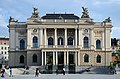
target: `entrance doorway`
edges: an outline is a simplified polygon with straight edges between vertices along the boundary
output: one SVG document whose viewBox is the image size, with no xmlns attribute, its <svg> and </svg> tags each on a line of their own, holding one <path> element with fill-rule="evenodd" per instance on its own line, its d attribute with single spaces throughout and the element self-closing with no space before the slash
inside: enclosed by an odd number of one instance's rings
<svg viewBox="0 0 120 79">
<path fill-rule="evenodd" d="M 48 72 L 48 73 L 52 73 L 53 65 L 53 52 L 47 52 L 46 55 L 46 61 L 47 65 L 46 63 L 46 68 Z"/>
<path fill-rule="evenodd" d="M 64 52 L 58 52 L 58 69 L 57 67 L 58 71 L 58 72 L 62 72 L 64 65 Z"/>
<path fill-rule="evenodd" d="M 75 52 L 69 52 L 69 73 L 75 73 Z"/>
</svg>

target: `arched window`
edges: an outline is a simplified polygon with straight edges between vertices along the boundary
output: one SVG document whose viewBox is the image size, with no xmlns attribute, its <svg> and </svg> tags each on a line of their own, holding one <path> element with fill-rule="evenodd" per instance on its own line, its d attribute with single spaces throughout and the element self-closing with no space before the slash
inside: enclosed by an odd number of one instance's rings
<svg viewBox="0 0 120 79">
<path fill-rule="evenodd" d="M 101 47 L 101 42 L 102 41 L 98 40 L 96 42 L 96 49 L 100 49 Z"/>
<path fill-rule="evenodd" d="M 63 39 L 64 38 L 60 37 L 58 39 L 58 45 L 63 45 Z"/>
<path fill-rule="evenodd" d="M 101 63 L 101 56 L 99 54 L 96 58 L 96 62 L 99 63 Z"/>
<path fill-rule="evenodd" d="M 35 53 L 33 56 L 33 63 L 37 63 L 37 55 Z"/>
<path fill-rule="evenodd" d="M 72 37 L 69 37 L 68 40 L 68 45 L 73 45 L 73 41 L 74 41 Z"/>
<path fill-rule="evenodd" d="M 48 45 L 53 45 L 53 39 L 54 38 L 50 37 L 48 39 Z"/>
<path fill-rule="evenodd" d="M 24 56 L 22 54 L 20 57 L 20 63 L 24 63 Z"/>
<path fill-rule="evenodd" d="M 86 54 L 84 56 L 84 62 L 88 63 L 89 61 L 89 56 L 90 55 Z"/>
<path fill-rule="evenodd" d="M 22 38 L 20 41 L 20 49 L 25 49 L 25 42 Z"/>
<path fill-rule="evenodd" d="M 38 48 L 38 39 L 35 35 L 33 38 L 33 46 L 34 48 Z"/>
<path fill-rule="evenodd" d="M 88 48 L 89 46 L 89 41 L 88 37 L 84 37 L 84 48 Z"/>
</svg>

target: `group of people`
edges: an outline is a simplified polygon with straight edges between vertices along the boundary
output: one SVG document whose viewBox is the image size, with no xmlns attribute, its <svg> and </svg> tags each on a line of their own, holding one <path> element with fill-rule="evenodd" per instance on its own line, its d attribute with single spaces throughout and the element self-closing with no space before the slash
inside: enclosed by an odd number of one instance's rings
<svg viewBox="0 0 120 79">
<path fill-rule="evenodd" d="M 1 74 L 2 72 L 1 77 L 5 77 L 5 69 L 3 69 L 5 68 L 1 69 Z M 13 77 L 12 72 L 12 68 L 9 68 L 10 76 L 11 77 Z"/>
</svg>

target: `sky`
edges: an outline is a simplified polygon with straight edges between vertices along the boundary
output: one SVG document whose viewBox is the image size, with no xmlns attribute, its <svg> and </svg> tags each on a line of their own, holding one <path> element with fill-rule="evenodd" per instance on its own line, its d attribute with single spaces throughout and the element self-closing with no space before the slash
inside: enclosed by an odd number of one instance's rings
<svg viewBox="0 0 120 79">
<path fill-rule="evenodd" d="M 7 27 L 9 19 L 10 16 L 14 17 L 17 20 L 21 22 L 23 22 L 27 21 L 27 17 L 28 18 L 32 15 L 33 7 L 37 7 L 39 10 L 39 15 L 42 16 L 46 14 L 47 13 L 66 13 L 73 13 L 78 16 L 81 17 L 82 13 L 82 8 L 80 7 L 87 7 L 89 11 L 89 14 L 92 19 L 94 19 L 94 22 L 101 22 L 105 20 L 106 18 L 111 17 L 112 22 L 113 26 L 112 30 L 111 35 L 112 38 L 116 38 L 120 39 L 120 0 L 0 0 L 0 37 L 9 37 L 9 31 Z"/>
</svg>

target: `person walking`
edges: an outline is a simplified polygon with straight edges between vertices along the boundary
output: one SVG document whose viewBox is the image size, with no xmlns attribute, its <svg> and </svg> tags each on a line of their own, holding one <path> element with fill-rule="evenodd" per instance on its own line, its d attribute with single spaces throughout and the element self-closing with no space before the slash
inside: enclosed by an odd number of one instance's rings
<svg viewBox="0 0 120 79">
<path fill-rule="evenodd" d="M 63 75 L 65 75 L 65 68 L 63 68 Z"/>
<path fill-rule="evenodd" d="M 36 67 L 35 77 L 38 77 L 39 73 L 39 69 L 37 68 Z"/>
<path fill-rule="evenodd" d="M 10 68 L 10 77 L 13 77 L 12 72 L 12 68 Z"/>
<path fill-rule="evenodd" d="M 2 73 L 1 77 L 6 77 L 4 76 L 5 70 L 5 69 L 2 69 Z"/>
</svg>

